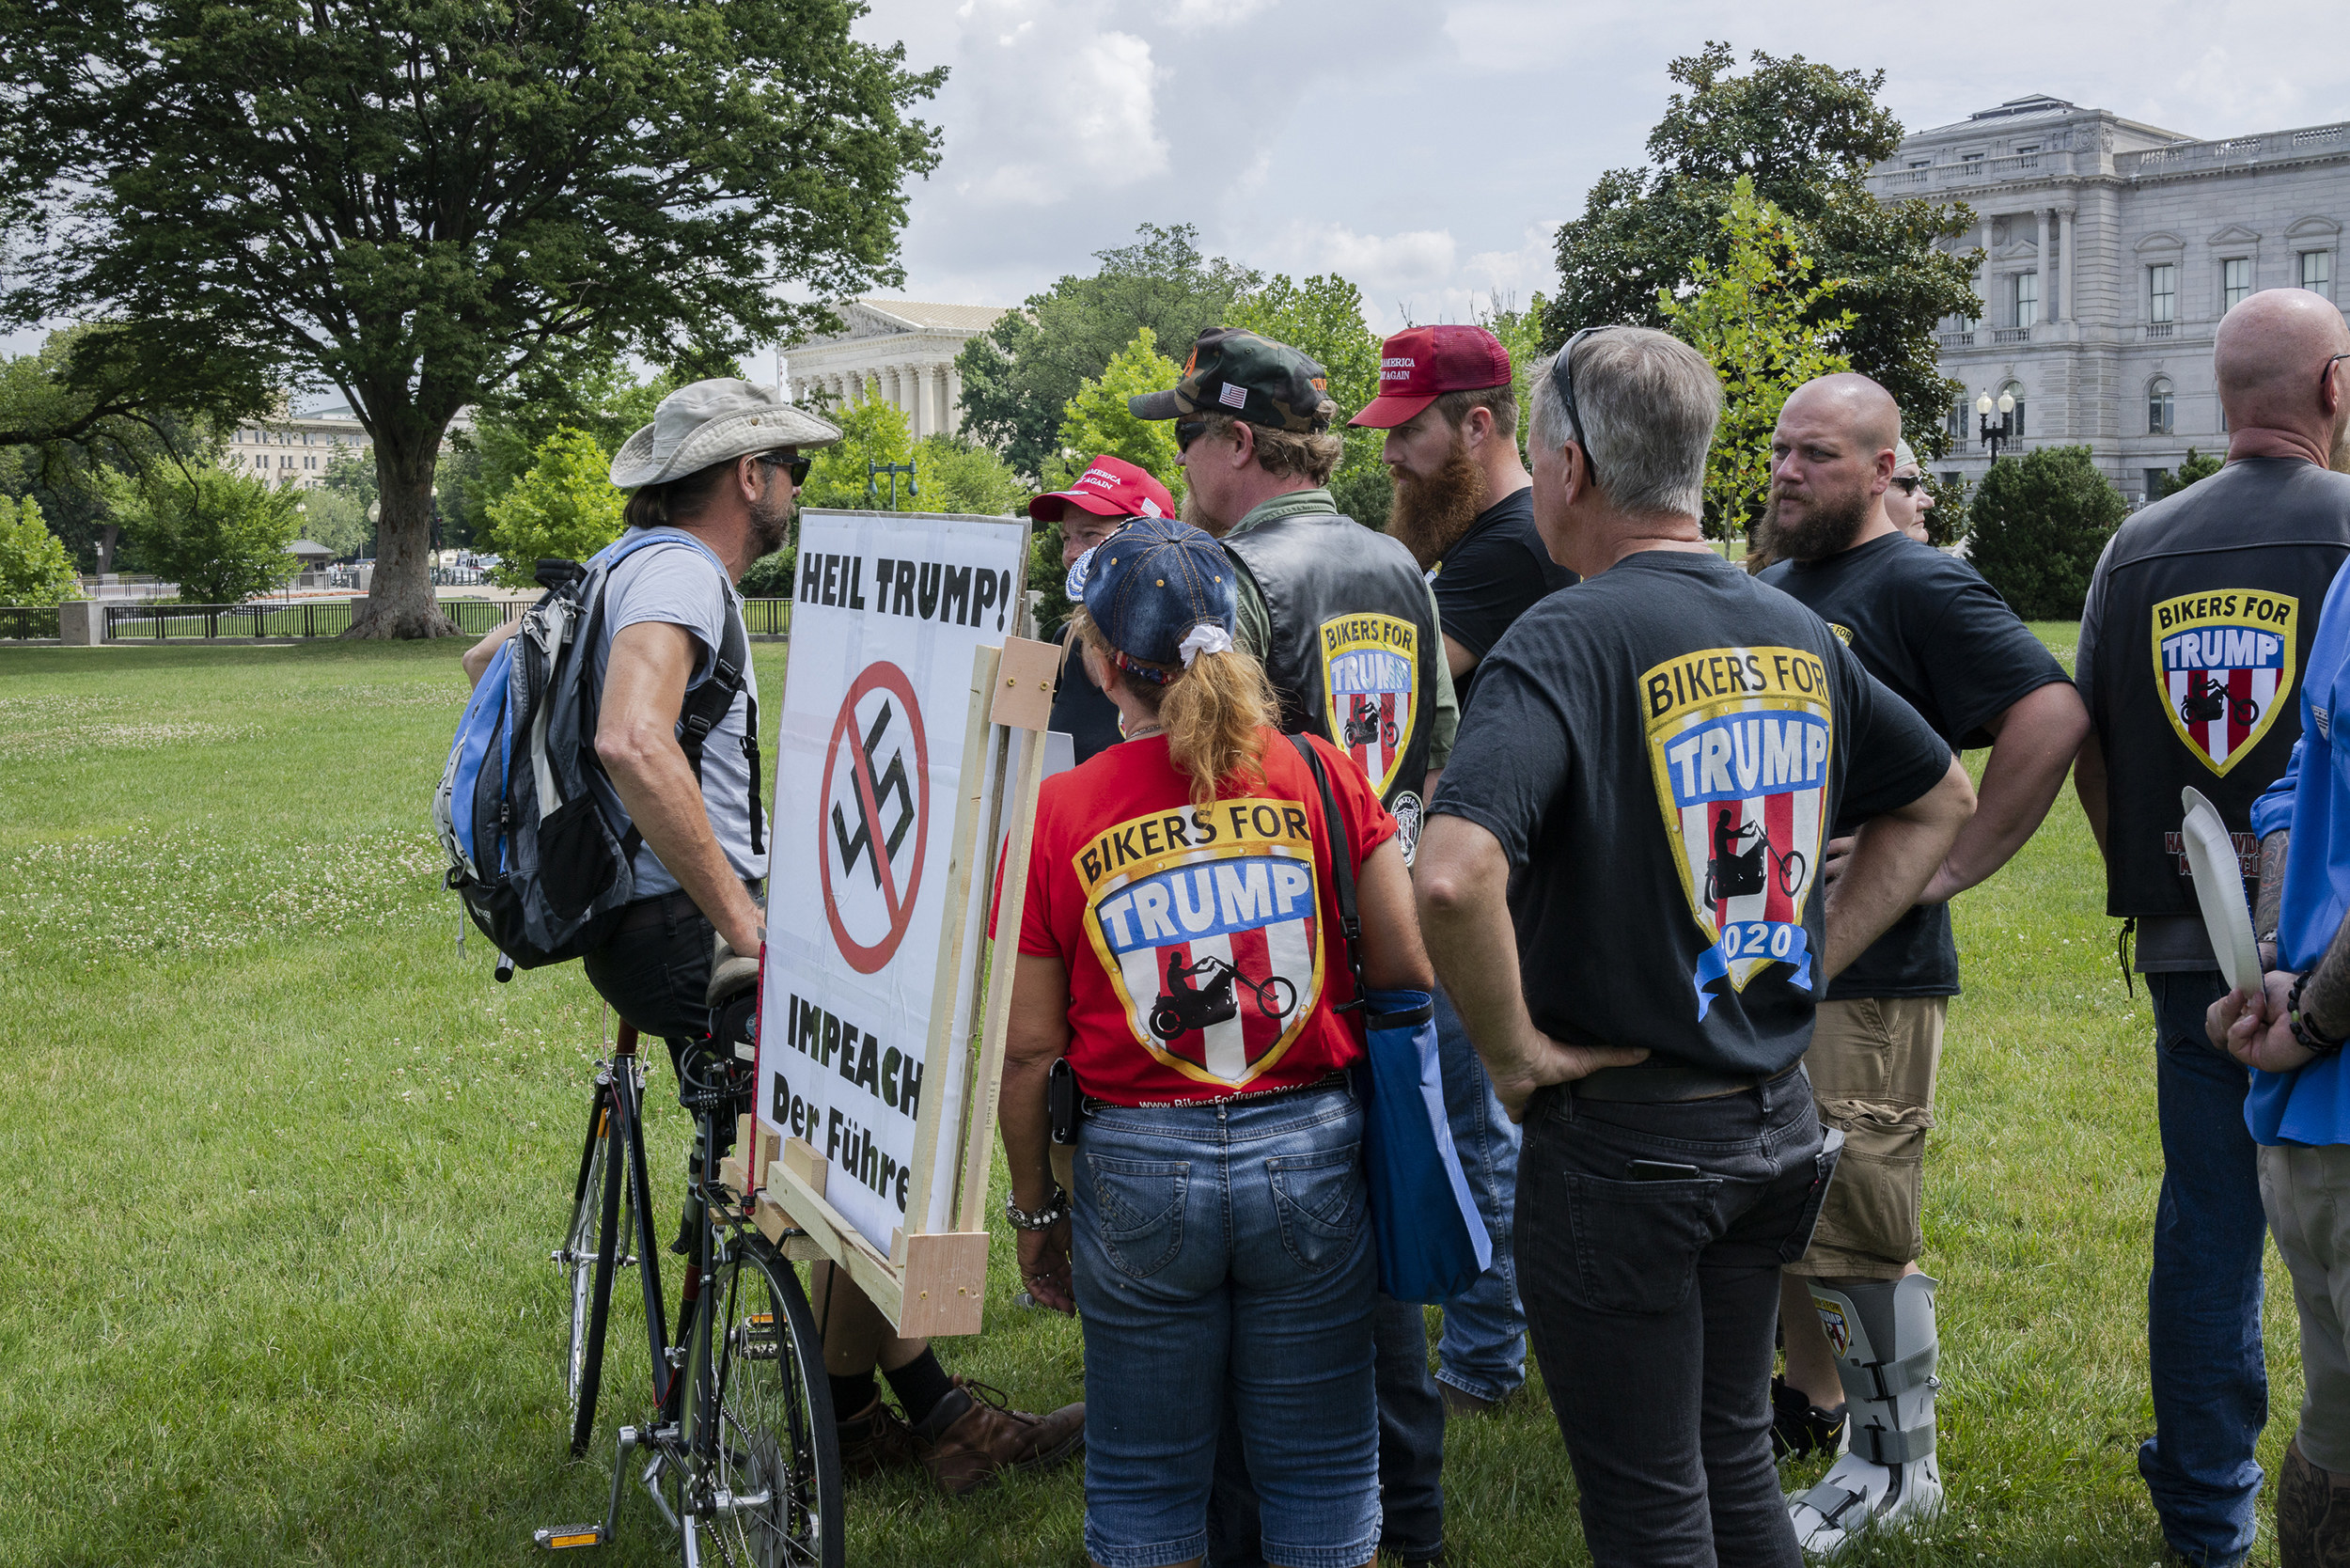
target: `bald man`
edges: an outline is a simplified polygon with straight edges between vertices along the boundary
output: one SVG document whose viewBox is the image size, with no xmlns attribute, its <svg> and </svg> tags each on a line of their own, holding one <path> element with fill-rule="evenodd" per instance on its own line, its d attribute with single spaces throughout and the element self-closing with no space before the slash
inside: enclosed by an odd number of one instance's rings
<svg viewBox="0 0 2350 1568">
<path fill-rule="evenodd" d="M 2207 1043 L 2203 1014 L 2225 992 L 2178 845 L 2181 787 L 2193 785 L 2215 804 L 2250 862 L 2253 800 L 2287 769 L 2303 724 L 2299 674 L 2309 666 L 2321 597 L 2350 552 L 2350 478 L 2326 470 L 2343 448 L 2350 332 L 2337 307 L 2313 292 L 2281 289 L 2250 295 L 2224 316 L 2215 341 L 2215 371 L 2231 437 L 2222 471 L 2135 514 L 2112 538 L 2094 573 L 2082 619 L 2076 675 L 2094 727 L 2076 763 L 2076 786 L 2106 862 L 2108 915 L 2136 922 L 2136 969 L 2146 975 L 2155 1011 L 2158 1112 L 2166 1168 L 2154 1234 L 2149 1334 L 2155 1434 L 2141 1445 L 2138 1461 L 2170 1545 L 2189 1563 L 2232 1564 L 2251 1548 L 2262 1472 L 2253 1452 L 2268 1411 L 2261 1336 L 2263 1210 L 2255 1144 L 2245 1121 L 2249 1069 Z"/>
<path fill-rule="evenodd" d="M 1847 1139 L 1808 1252 L 1783 1274 L 1780 1313 L 1787 1373 L 1774 1388 L 1774 1430 L 1783 1452 L 1833 1451 L 1849 1419 L 1851 1445 L 1820 1483 L 1790 1502 L 1791 1515 L 1807 1552 L 1833 1553 L 1864 1528 L 1932 1516 L 1943 1496 L 1934 1451 L 1935 1280 L 1920 1274 L 1922 1164 L 1948 1003 L 1960 985 L 1948 899 L 1998 871 L 2043 821 L 2089 726 L 2083 706 L 2060 664 L 1969 565 L 1906 536 L 1888 508 L 1906 451 L 1895 400 L 1869 377 L 1847 373 L 1809 382 L 1788 400 L 1775 429 L 1767 533 L 1776 559 L 1760 576 L 1818 613 L 1877 681 L 1906 701 L 1954 751 L 1989 745 L 1976 810 L 1916 904 L 1827 986 L 1805 1061 L 1823 1119 Z M 1837 822 L 1823 870 L 1831 888 L 1860 823 Z"/>
</svg>

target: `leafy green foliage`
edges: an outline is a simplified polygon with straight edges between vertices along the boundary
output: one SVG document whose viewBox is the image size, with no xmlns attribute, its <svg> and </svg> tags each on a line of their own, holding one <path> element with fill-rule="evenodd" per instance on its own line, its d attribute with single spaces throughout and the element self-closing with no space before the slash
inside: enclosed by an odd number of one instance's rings
<svg viewBox="0 0 2350 1568">
<path fill-rule="evenodd" d="M 1328 374 L 1328 394 L 1339 407 L 1333 429 L 1342 436 L 1344 451 L 1329 483 L 1340 510 L 1375 527 L 1383 525 L 1390 509 L 1393 482 L 1379 457 L 1386 432 L 1344 425 L 1377 395 L 1381 340 L 1366 324 L 1361 293 L 1354 283 L 1333 274 L 1307 277 L 1301 284 L 1280 274 L 1237 302 L 1224 322 L 1296 347 L 1323 365 Z"/>
<path fill-rule="evenodd" d="M 2186 458 L 2176 469 L 2165 477 L 2159 495 L 2151 498 L 2161 499 L 2176 494 L 2192 484 L 2219 471 L 2225 464 L 2224 457 L 2217 454 L 2202 454 L 2190 446 Z"/>
<path fill-rule="evenodd" d="M 2078 618 L 2097 558 L 2127 510 L 2125 501 L 2094 464 L 2088 446 L 2037 447 L 2018 459 L 1994 464 L 1977 488 L 1969 510 L 1969 561 L 2020 616 L 2029 620 Z"/>
<path fill-rule="evenodd" d="M 905 464 L 916 453 L 907 416 L 882 399 L 876 383 L 869 379 L 864 399 L 827 410 L 827 417 L 843 431 L 843 440 L 815 452 L 809 475 L 800 493 L 801 506 L 826 509 L 915 511 L 931 510 L 924 495 L 911 494 L 906 476 L 898 474 L 893 510 L 889 474 L 872 475 L 871 464 Z M 918 469 L 914 480 L 918 487 L 923 478 Z"/>
<path fill-rule="evenodd" d="M 944 78 L 905 69 L 902 47 L 859 41 L 860 5 L 778 0 L 595 0 L 530 7 L 445 6 L 389 0 L 222 7 L 206 0 L 103 0 L 97 5 L 0 10 L 8 111 L 0 142 L 0 202 L 22 243 L 0 319 L 117 319 L 148 359 L 198 375 L 209 362 L 282 360 L 288 380 L 336 384 L 368 421 L 383 494 L 378 570 L 361 635 L 437 635 L 450 629 L 431 602 L 426 547 L 437 450 L 454 415 L 520 379 L 561 379 L 632 349 L 660 363 L 705 363 L 747 342 L 835 324 L 821 305 L 895 280 L 909 176 L 934 166 L 939 136 L 909 114 Z"/>
<path fill-rule="evenodd" d="M 531 587 L 540 558 L 557 557 L 582 562 L 620 535 L 626 496 L 609 482 L 610 455 L 586 431 L 559 426 L 537 449 L 530 468 L 486 510 L 487 545 L 500 557 L 492 579 L 511 588 Z"/>
<path fill-rule="evenodd" d="M 349 492 L 321 487 L 302 493 L 300 525 L 303 537 L 333 549 L 338 557 L 351 558 L 365 555 L 374 528 L 366 517 L 366 505 Z"/>
<path fill-rule="evenodd" d="M 662 398 L 697 377 L 668 371 L 640 383 L 620 357 L 566 365 L 567 374 L 534 372 L 505 392 L 486 401 L 473 428 L 452 443 L 473 456 L 462 487 L 463 503 L 472 514 L 483 516 L 534 463 L 538 450 L 561 428 L 588 432 L 607 452 L 617 453 L 630 435 L 651 420 Z M 740 368 L 728 365 L 718 373 L 736 374 Z"/>
<path fill-rule="evenodd" d="M 18 501 L 0 494 L 0 604 L 47 607 L 84 596 L 73 564 L 62 542 L 48 529 L 37 502 L 28 497 Z"/>
<path fill-rule="evenodd" d="M 1525 448 L 1532 407 L 1530 371 L 1544 352 L 1543 336 L 1546 301 L 1538 291 L 1528 307 L 1520 309 L 1512 297 L 1506 303 L 1497 297 L 1475 313 L 1475 321 L 1495 335 L 1511 357 L 1513 393 L 1518 410 L 1517 442 L 1522 452 Z"/>
<path fill-rule="evenodd" d="M 301 533 L 295 506 L 302 493 L 208 466 L 151 475 L 143 482 L 117 478 L 112 493 L 113 509 L 123 520 L 133 554 L 141 568 L 178 584 L 182 604 L 236 604 L 281 586 L 299 571 L 299 561 L 285 549 Z"/>
<path fill-rule="evenodd" d="M 1945 548 L 1954 544 L 1967 533 L 1970 487 L 1961 475 L 1947 482 L 1930 473 L 1926 477 L 1925 491 L 1934 497 L 1935 505 L 1925 512 L 1924 520 L 1929 544 Z"/>
<path fill-rule="evenodd" d="M 1899 402 L 1911 444 L 1930 462 L 1946 451 L 1946 413 L 1961 387 L 1939 372 L 1936 324 L 1942 316 L 1981 311 L 1971 282 L 1974 254 L 1949 255 L 1936 244 L 1963 233 L 1973 220 L 1964 205 L 1882 204 L 1867 190 L 1866 172 L 1899 147 L 1903 128 L 1876 100 L 1885 76 L 1754 53 L 1751 71 L 1738 76 L 1731 46 L 1717 42 L 1670 63 L 1670 75 L 1683 86 L 1648 139 L 1649 166 L 1606 171 L 1590 190 L 1582 214 L 1559 230 L 1559 293 L 1545 312 L 1545 343 L 1554 347 L 1579 327 L 1618 321 L 1664 327 L 1659 299 L 1679 297 L 1694 283 L 1693 259 L 1726 264 L 1730 240 L 1720 222 L 1742 176 L 1780 212 L 1821 277 L 1841 280 L 1837 294 L 1814 305 L 1813 326 L 1848 310 L 1854 319 L 1837 344 L 1854 368 L 1882 383 Z"/>
<path fill-rule="evenodd" d="M 1838 346 L 1854 321 L 1849 311 L 1827 315 L 1825 306 L 1840 289 L 1836 281 L 1813 282 L 1813 267 L 1781 212 L 1755 195 L 1752 180 L 1741 175 L 1719 221 L 1729 243 L 1719 265 L 1701 255 L 1692 259 L 1690 289 L 1680 296 L 1661 295 L 1656 306 L 1668 329 L 1705 357 L 1720 377 L 1725 402 L 1706 467 L 1704 523 L 1708 535 L 1724 540 L 1747 536 L 1761 518 L 1770 484 L 1772 432 L 1785 400 L 1804 382 L 1852 368 Z"/>
<path fill-rule="evenodd" d="M 1047 461 L 1038 488 L 1047 492 L 1068 489 L 1083 473 L 1095 456 L 1106 454 L 1135 463 L 1164 484 L 1180 507 L 1184 488 L 1172 420 L 1141 420 L 1128 409 L 1128 397 L 1171 388 L 1180 376 L 1180 367 L 1158 351 L 1155 334 L 1146 325 L 1096 376 L 1086 379 L 1065 406 L 1058 435 L 1059 450 Z"/>
<path fill-rule="evenodd" d="M 922 510 L 985 516 L 1008 516 L 1019 513 L 1030 493 L 1005 461 L 990 448 L 961 437 L 934 433 L 915 444 L 915 458 L 921 493 L 918 502 Z"/>
<path fill-rule="evenodd" d="M 1186 353 L 1200 329 L 1221 323 L 1235 300 L 1260 285 L 1259 274 L 1230 261 L 1201 255 L 1193 225 L 1161 226 L 1145 223 L 1135 244 L 1095 253 L 1102 268 L 1091 276 L 1066 275 L 965 345 L 956 360 L 964 389 L 964 432 L 996 448 L 1022 476 L 1042 476 L 1047 461 L 1059 454 L 1058 436 L 1069 401 L 1147 326 L 1168 352 Z"/>
</svg>

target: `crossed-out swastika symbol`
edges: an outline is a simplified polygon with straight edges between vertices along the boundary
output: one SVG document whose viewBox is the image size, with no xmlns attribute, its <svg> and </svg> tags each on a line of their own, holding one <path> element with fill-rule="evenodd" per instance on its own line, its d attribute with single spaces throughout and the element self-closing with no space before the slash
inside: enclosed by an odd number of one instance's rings
<svg viewBox="0 0 2350 1568">
<path fill-rule="evenodd" d="M 859 973 L 875 973 L 888 963 L 911 927 L 923 869 L 931 805 L 926 735 L 912 683 L 902 670 L 888 661 L 876 661 L 853 681 L 833 727 L 823 775 L 822 799 L 831 804 L 828 817 L 820 817 L 818 828 L 822 889 L 828 924 L 842 957 Z M 873 941 L 871 930 L 852 930 L 880 923 L 855 917 L 851 877 L 862 862 L 879 893 L 886 929 Z M 834 799 L 837 770 L 845 757 L 849 772 L 849 801 Z M 884 698 L 868 724 L 859 723 L 858 705 L 878 691 Z M 856 812 L 854 833 L 845 805 Z M 895 814 L 885 829 L 885 808 Z"/>
</svg>

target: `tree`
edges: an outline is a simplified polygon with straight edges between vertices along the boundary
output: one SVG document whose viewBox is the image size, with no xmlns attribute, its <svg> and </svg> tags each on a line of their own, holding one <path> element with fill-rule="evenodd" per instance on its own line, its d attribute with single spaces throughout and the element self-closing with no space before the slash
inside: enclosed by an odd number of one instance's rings
<svg viewBox="0 0 2350 1568">
<path fill-rule="evenodd" d="M 2178 468 L 2164 478 L 2159 494 L 2149 499 L 2162 499 L 2177 494 L 2194 483 L 2217 472 L 2224 466 L 2224 458 L 2218 455 L 2200 454 L 2196 448 L 2190 447 L 2185 459 Z"/>
<path fill-rule="evenodd" d="M 302 493 L 301 536 L 332 549 L 337 557 L 350 558 L 364 555 L 374 531 L 366 515 L 366 504 L 348 492 L 323 486 Z"/>
<path fill-rule="evenodd" d="M 1517 443 L 1524 451 L 1532 409 L 1530 372 L 1544 352 L 1543 336 L 1547 304 L 1538 290 L 1528 308 L 1518 308 L 1513 295 L 1506 302 L 1497 295 L 1491 297 L 1488 307 L 1474 311 L 1476 323 L 1486 328 L 1500 341 L 1511 358 L 1513 393 L 1518 412 Z"/>
<path fill-rule="evenodd" d="M 81 585 L 63 543 L 48 528 L 38 505 L 30 497 L 18 501 L 0 494 L 0 604 L 46 607 L 83 597 Z"/>
<path fill-rule="evenodd" d="M 1132 415 L 1127 399 L 1172 387 L 1183 373 L 1176 363 L 1158 352 L 1155 335 L 1147 325 L 1095 376 L 1083 381 L 1065 406 L 1053 458 L 1048 459 L 1039 484 L 1042 491 L 1064 491 L 1076 481 L 1095 456 L 1108 454 L 1137 465 L 1164 484 L 1180 507 L 1184 489 L 1172 420 L 1142 420 Z"/>
<path fill-rule="evenodd" d="M 500 557 L 492 580 L 509 588 L 525 588 L 534 585 L 538 560 L 548 557 L 582 561 L 620 536 L 626 496 L 609 481 L 610 455 L 587 431 L 558 427 L 538 449 L 529 469 L 486 510 L 487 543 Z"/>
<path fill-rule="evenodd" d="M 2037 447 L 2016 460 L 1994 464 L 1978 486 L 1969 510 L 1969 560 L 2017 614 L 2027 619 L 2076 619 L 2081 613 L 2096 560 L 2128 510 L 2122 496 L 2096 467 L 2087 446 Z"/>
<path fill-rule="evenodd" d="M 1705 531 L 1716 539 L 1746 538 L 1761 519 L 1770 485 L 1772 433 L 1785 400 L 1806 381 L 1852 368 L 1839 347 L 1854 318 L 1849 311 L 1828 316 L 1824 306 L 1839 290 L 1837 281 L 1812 282 L 1813 268 L 1781 212 L 1755 195 L 1752 180 L 1741 175 L 1719 222 L 1728 239 L 1727 253 L 1719 266 L 1702 256 L 1692 259 L 1688 291 L 1656 302 L 1667 327 L 1707 359 L 1721 380 L 1725 402 L 1706 466 L 1704 517 Z"/>
<path fill-rule="evenodd" d="M 1333 274 L 1307 277 L 1301 284 L 1280 274 L 1235 303 L 1225 322 L 1293 346 L 1324 366 L 1328 377 L 1327 393 L 1339 406 L 1333 429 L 1341 435 L 1345 449 L 1329 483 L 1340 510 L 1377 528 L 1385 525 L 1391 505 L 1392 481 L 1380 457 L 1386 431 L 1347 427 L 1344 422 L 1377 396 L 1382 339 L 1367 326 L 1360 290 L 1343 277 Z"/>
<path fill-rule="evenodd" d="M 1110 360 L 1146 325 L 1170 353 L 1185 353 L 1201 329 L 1221 323 L 1233 302 L 1262 281 L 1253 270 L 1199 253 L 1193 225 L 1164 227 L 1145 223 L 1133 245 L 1095 253 L 1102 268 L 1089 278 L 1068 274 L 965 344 L 955 361 L 962 379 L 964 431 L 995 447 L 1021 475 L 1040 476 L 1058 448 L 1058 435 L 1068 402 L 1086 379 L 1099 377 Z"/>
<path fill-rule="evenodd" d="M 181 603 L 232 604 L 279 587 L 297 572 L 299 561 L 285 549 L 300 533 L 295 507 L 301 493 L 209 467 L 195 467 L 181 472 L 155 474 L 142 482 L 118 478 L 112 498 L 115 511 L 122 518 L 134 555 L 142 568 L 179 585 Z"/>
<path fill-rule="evenodd" d="M 1964 205 L 1881 204 L 1866 187 L 1869 167 L 1894 153 L 1904 132 L 1876 99 L 1885 76 L 1754 53 L 1750 73 L 1736 76 L 1731 46 L 1718 42 L 1671 63 L 1670 75 L 1689 90 L 1675 93 L 1647 143 L 1652 166 L 1606 171 L 1590 190 L 1582 215 L 1561 227 L 1559 237 L 1559 292 L 1546 312 L 1545 342 L 1554 347 L 1579 327 L 1614 322 L 1664 326 L 1659 300 L 1680 297 L 1693 282 L 1692 259 L 1702 257 L 1718 268 L 1727 260 L 1728 237 L 1719 221 L 1742 175 L 1752 179 L 1755 195 L 1778 207 L 1822 277 L 1841 280 L 1836 296 L 1816 306 L 1813 325 L 1846 310 L 1854 320 L 1838 343 L 1854 368 L 1879 381 L 1897 399 L 1911 443 L 1928 462 L 1947 450 L 1946 414 L 1961 388 L 1939 372 L 1936 327 L 1944 315 L 1981 313 L 1971 280 L 1979 252 L 1951 254 L 1937 247 L 1965 232 L 1974 220 Z"/>
<path fill-rule="evenodd" d="M 1007 463 L 990 448 L 960 437 L 934 433 L 916 444 L 914 457 L 921 487 L 920 505 L 923 510 L 985 516 L 1009 516 L 1020 512 L 1030 493 Z"/>
<path fill-rule="evenodd" d="M 588 0 L 554 6 L 432 6 L 417 0 L 311 0 L 311 4 L 221 7 L 199 0 L 101 0 L 100 4 L 0 11 L 0 202 L 24 243 L 0 318 L 99 316 L 120 321 L 159 361 L 200 368 L 210 356 L 275 355 L 292 379 L 338 386 L 371 435 L 383 504 L 370 607 L 352 635 L 418 636 L 454 632 L 433 604 L 426 555 L 436 457 L 453 416 L 519 378 L 557 376 L 631 349 L 667 364 L 688 350 L 834 326 L 829 312 L 785 298 L 838 299 L 901 277 L 894 257 L 905 212 L 904 177 L 935 165 L 938 134 L 906 113 L 944 79 L 905 70 L 902 48 L 857 41 L 857 0 Z"/>
<path fill-rule="evenodd" d="M 904 464 L 915 455 L 908 416 L 881 399 L 877 383 L 869 378 L 865 395 L 857 401 L 830 410 L 827 416 L 844 431 L 842 441 L 817 450 L 800 497 L 800 506 L 844 510 L 893 510 L 890 475 L 871 475 L 872 464 Z M 894 510 L 906 511 L 932 510 L 909 490 L 906 475 L 897 475 Z"/>
</svg>

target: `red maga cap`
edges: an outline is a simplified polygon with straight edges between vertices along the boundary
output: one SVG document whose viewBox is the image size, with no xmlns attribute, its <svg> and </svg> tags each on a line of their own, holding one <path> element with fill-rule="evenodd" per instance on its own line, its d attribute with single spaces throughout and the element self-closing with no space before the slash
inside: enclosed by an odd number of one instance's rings
<svg viewBox="0 0 2350 1568">
<path fill-rule="evenodd" d="M 1488 388 L 1510 384 L 1512 375 L 1508 353 L 1491 332 L 1475 325 L 1444 324 L 1411 328 L 1388 337 L 1383 345 L 1378 396 L 1349 421 L 1352 426 L 1387 430 L 1412 419 L 1443 393 Z"/>
<path fill-rule="evenodd" d="M 1178 510 L 1169 492 L 1145 469 L 1114 456 L 1104 454 L 1096 457 L 1087 470 L 1068 490 L 1041 495 L 1027 505 L 1032 520 L 1048 521 L 1058 516 L 1057 509 L 1049 516 L 1043 509 L 1067 502 L 1097 516 L 1122 518 L 1139 516 L 1174 518 Z"/>
</svg>

